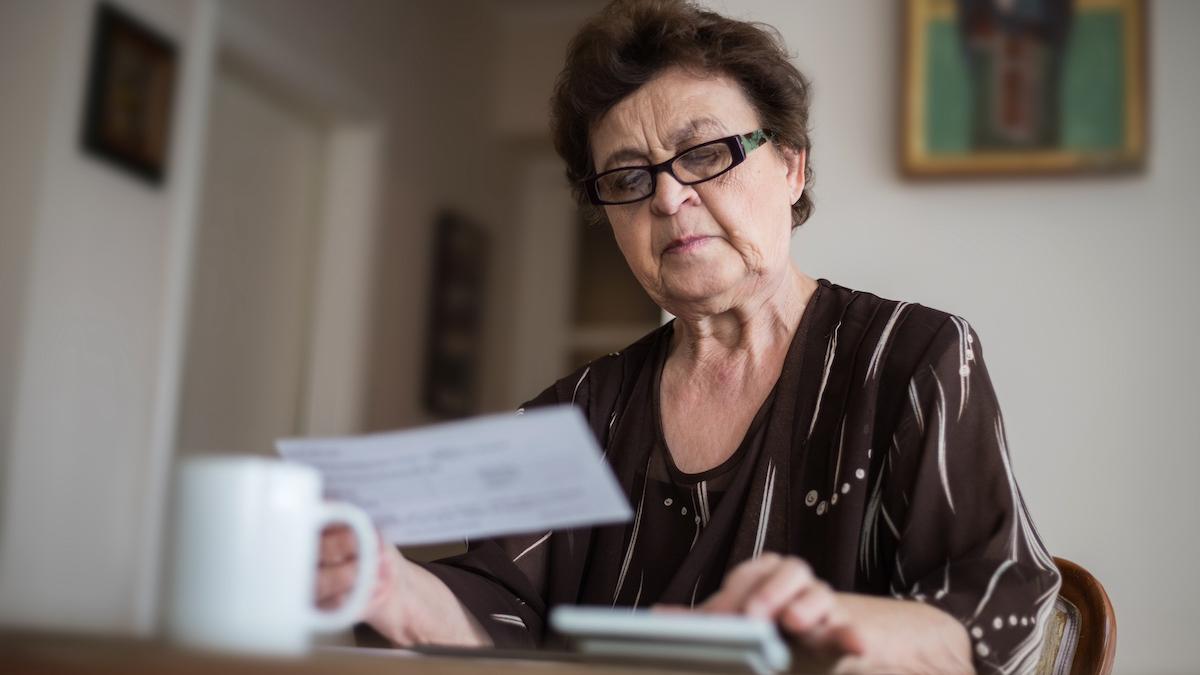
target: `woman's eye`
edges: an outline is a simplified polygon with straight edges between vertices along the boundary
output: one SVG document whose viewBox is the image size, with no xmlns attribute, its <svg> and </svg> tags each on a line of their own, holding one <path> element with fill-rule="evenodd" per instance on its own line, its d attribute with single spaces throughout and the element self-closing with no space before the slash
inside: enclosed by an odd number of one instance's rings
<svg viewBox="0 0 1200 675">
<path fill-rule="evenodd" d="M 644 188 L 648 174 L 638 171 L 621 174 L 615 182 L 617 189 L 627 192 L 633 192 L 638 191 Z"/>
<path fill-rule="evenodd" d="M 702 172 L 714 169 L 720 165 L 725 154 L 720 149 L 714 148 L 702 148 L 684 155 L 681 159 L 685 169 L 691 172 Z"/>
</svg>

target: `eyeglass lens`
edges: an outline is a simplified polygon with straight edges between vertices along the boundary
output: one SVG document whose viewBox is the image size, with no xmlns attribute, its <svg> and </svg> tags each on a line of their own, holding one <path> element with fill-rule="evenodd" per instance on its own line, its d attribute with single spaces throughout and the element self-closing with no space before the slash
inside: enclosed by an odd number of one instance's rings
<svg viewBox="0 0 1200 675">
<path fill-rule="evenodd" d="M 693 184 L 712 178 L 729 168 L 734 160 L 728 144 L 721 142 L 716 142 L 697 147 L 675 158 L 670 166 L 670 173 L 683 184 Z M 639 200 L 652 194 L 654 178 L 650 170 L 645 168 L 631 168 L 606 174 L 597 179 L 596 186 L 599 198 L 607 202 L 625 202 Z"/>
</svg>

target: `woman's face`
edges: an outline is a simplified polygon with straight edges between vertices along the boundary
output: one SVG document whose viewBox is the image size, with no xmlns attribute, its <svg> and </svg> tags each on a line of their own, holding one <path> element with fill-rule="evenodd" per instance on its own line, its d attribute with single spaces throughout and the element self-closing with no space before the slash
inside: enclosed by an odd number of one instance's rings
<svg viewBox="0 0 1200 675">
<path fill-rule="evenodd" d="M 788 269 L 792 203 L 799 199 L 804 186 L 804 155 L 769 143 L 750 153 L 744 162 L 717 178 L 691 186 L 683 186 L 665 172 L 657 174 L 655 193 L 642 201 L 605 208 L 617 242 L 635 276 L 658 304 L 678 316 L 715 314 L 738 307 L 773 289 Z M 625 166 L 657 164 L 694 145 L 719 138 L 748 133 L 761 127 L 757 113 L 736 82 L 722 75 L 701 76 L 677 67 L 667 70 L 615 106 L 591 128 L 590 141 L 597 172 Z"/>
</svg>

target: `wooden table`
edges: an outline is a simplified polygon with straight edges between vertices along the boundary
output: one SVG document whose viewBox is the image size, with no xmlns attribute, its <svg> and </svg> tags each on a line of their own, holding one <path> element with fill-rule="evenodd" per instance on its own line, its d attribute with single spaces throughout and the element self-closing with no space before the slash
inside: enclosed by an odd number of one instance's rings
<svg viewBox="0 0 1200 675">
<path fill-rule="evenodd" d="M 434 653 L 397 652 L 377 650 L 318 650 L 304 658 L 287 659 L 238 656 L 190 651 L 168 645 L 159 640 L 8 631 L 0 633 L 0 673 L 18 675 L 128 675 L 170 673 L 184 675 L 216 674 L 221 675 L 311 675 L 331 673 L 339 675 L 405 675 L 409 674 L 454 675 L 485 672 L 489 675 L 556 675 L 560 674 L 605 675 L 634 672 L 641 674 L 687 672 L 617 664 L 585 663 L 568 654 L 527 653 L 505 656 L 495 651 L 467 650 L 438 650 Z"/>
</svg>

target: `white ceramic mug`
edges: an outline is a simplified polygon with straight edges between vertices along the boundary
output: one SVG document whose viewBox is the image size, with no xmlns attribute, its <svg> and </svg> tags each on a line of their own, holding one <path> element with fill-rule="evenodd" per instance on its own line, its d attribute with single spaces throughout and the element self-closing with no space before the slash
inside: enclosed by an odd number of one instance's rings
<svg viewBox="0 0 1200 675">
<path fill-rule="evenodd" d="M 336 631 L 351 627 L 366 607 L 377 572 L 377 544 L 375 530 L 365 512 L 349 504 L 322 501 L 320 474 L 313 468 L 274 459 L 242 456 L 188 458 L 182 462 L 177 477 L 171 565 L 166 606 L 167 637 L 176 643 L 197 648 L 279 655 L 302 654 L 308 650 L 314 631 Z M 358 539 L 358 572 L 355 585 L 345 603 L 335 611 L 321 611 L 315 607 L 315 587 L 321 530 L 334 523 L 348 523 Z"/>
</svg>

